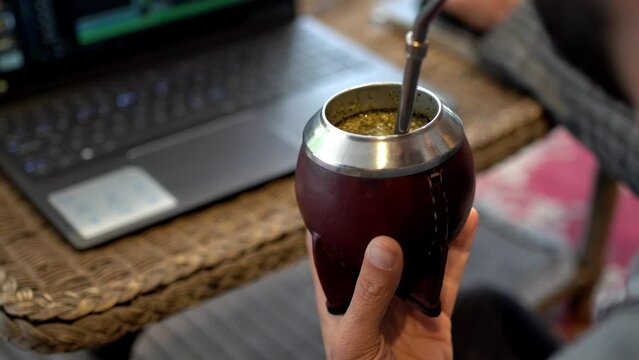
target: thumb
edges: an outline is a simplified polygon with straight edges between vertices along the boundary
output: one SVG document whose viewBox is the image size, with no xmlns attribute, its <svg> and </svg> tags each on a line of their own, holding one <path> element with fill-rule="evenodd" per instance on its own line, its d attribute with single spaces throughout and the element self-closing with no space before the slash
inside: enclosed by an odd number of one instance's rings
<svg viewBox="0 0 639 360">
<path fill-rule="evenodd" d="M 379 339 L 380 326 L 386 312 L 400 281 L 403 264 L 403 259 L 401 247 L 395 240 L 389 237 L 377 237 L 371 241 L 367 248 L 352 300 L 342 322 L 344 329 L 349 329 L 347 333 L 354 334 L 375 340 Z"/>
</svg>

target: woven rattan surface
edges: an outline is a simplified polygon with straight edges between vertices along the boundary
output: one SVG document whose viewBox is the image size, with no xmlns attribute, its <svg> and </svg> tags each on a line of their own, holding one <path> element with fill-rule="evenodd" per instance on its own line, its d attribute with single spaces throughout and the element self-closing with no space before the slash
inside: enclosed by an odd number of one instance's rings
<svg viewBox="0 0 639 360">
<path fill-rule="evenodd" d="M 139 330 L 148 323 L 195 304 L 224 290 L 236 286 L 296 259 L 304 254 L 303 225 L 296 207 L 292 178 L 281 179 L 228 200 L 188 214 L 96 249 L 79 252 L 67 245 L 30 204 L 4 178 L 0 178 L 0 329 L 4 337 L 18 346 L 45 352 L 67 351 L 110 343 L 127 332 Z M 548 126 L 542 117 L 542 110 L 534 101 L 495 82 L 473 65 L 437 46 L 433 46 L 424 70 L 425 78 L 455 97 L 473 149 L 478 169 L 483 169 L 499 161 L 546 132 Z M 373 0 L 340 1 L 317 16 L 399 65 L 403 59 L 402 35 L 368 23 L 367 15 Z"/>
<path fill-rule="evenodd" d="M 0 301 L 3 307 L 1 326 L 3 334 L 20 347 L 33 348 L 43 352 L 64 351 L 103 344 L 115 340 L 126 332 L 140 329 L 144 324 L 194 304 L 221 291 L 245 282 L 303 255 L 303 225 L 297 212 L 290 179 L 284 179 L 221 204 L 186 215 L 138 234 L 126 237 L 101 248 L 81 252 L 73 251 L 5 181 L 0 184 L 0 200 L 3 205 L 0 211 Z"/>
</svg>

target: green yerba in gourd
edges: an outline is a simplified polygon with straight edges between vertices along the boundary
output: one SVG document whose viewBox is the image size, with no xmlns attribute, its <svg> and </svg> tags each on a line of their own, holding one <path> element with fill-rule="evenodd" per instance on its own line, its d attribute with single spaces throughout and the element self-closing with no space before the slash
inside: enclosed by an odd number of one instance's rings
<svg viewBox="0 0 639 360">
<path fill-rule="evenodd" d="M 393 135 L 395 127 L 397 116 L 396 110 L 376 110 L 363 112 L 346 118 L 335 125 L 341 130 L 355 134 L 373 136 L 382 136 Z M 426 125 L 430 121 L 427 117 L 420 114 L 414 114 L 411 119 L 410 128 L 411 132 Z"/>
</svg>

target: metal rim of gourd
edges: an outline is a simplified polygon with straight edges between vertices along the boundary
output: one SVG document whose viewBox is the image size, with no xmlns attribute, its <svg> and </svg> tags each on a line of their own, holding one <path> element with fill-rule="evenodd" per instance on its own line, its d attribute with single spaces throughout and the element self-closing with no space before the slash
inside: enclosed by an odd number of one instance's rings
<svg viewBox="0 0 639 360">
<path fill-rule="evenodd" d="M 342 119 L 348 116 L 371 110 L 386 110 L 397 109 L 401 86 L 399 82 L 365 84 L 347 89 L 331 97 L 307 125 L 304 131 L 304 145 L 306 153 L 314 162 L 330 170 L 350 176 L 373 178 L 383 178 L 414 174 L 439 165 L 451 157 L 461 145 L 464 138 L 462 122 L 433 92 L 419 87 L 415 108 L 417 112 L 428 116 L 430 121 L 420 128 L 405 134 L 395 134 L 383 136 L 372 136 L 349 133 L 338 128 L 333 124 L 337 117 Z"/>
</svg>

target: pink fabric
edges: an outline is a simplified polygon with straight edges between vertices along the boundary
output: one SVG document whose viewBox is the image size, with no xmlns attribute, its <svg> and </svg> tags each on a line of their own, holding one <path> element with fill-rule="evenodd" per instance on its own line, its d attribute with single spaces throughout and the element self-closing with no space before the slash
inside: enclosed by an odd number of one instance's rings
<svg viewBox="0 0 639 360">
<path fill-rule="evenodd" d="M 476 202 L 478 206 L 488 209 L 515 226 L 523 225 L 535 231 L 544 232 L 574 248 L 580 243 L 588 213 L 588 209 L 596 163 L 594 156 L 564 129 L 556 129 L 544 139 L 534 144 L 508 160 L 484 173 L 478 178 Z M 625 268 L 635 253 L 639 251 L 639 198 L 622 186 L 615 215 L 608 256 L 610 263 Z"/>
</svg>

